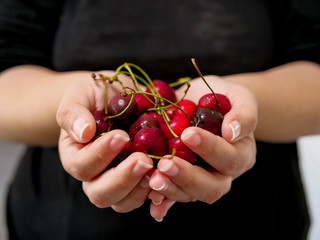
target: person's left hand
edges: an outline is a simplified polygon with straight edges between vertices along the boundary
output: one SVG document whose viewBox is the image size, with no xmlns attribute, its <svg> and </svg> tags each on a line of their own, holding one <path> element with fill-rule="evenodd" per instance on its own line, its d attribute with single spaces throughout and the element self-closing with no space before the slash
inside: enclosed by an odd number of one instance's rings
<svg viewBox="0 0 320 240">
<path fill-rule="evenodd" d="M 257 103 L 253 94 L 247 89 L 241 86 L 222 80 L 215 76 L 207 76 L 206 79 L 217 93 L 221 93 L 227 95 L 231 101 L 232 107 L 230 111 L 224 116 L 222 127 L 222 137 L 213 134 L 207 131 L 197 127 L 189 127 L 182 133 L 181 138 L 185 144 L 211 166 L 209 170 L 190 163 L 178 157 L 174 157 L 171 160 L 164 158 L 158 162 L 157 169 L 150 178 L 149 185 L 153 190 L 148 194 L 151 200 L 150 215 L 158 221 L 161 221 L 171 206 L 176 202 L 180 202 L 201 201 L 210 204 L 215 202 L 230 190 L 232 181 L 254 166 L 255 161 L 256 149 L 254 135 L 253 133 L 257 123 Z M 203 95 L 208 92 L 204 83 L 200 79 L 196 79 L 191 82 L 191 86 L 195 86 L 197 90 L 196 92 L 191 89 L 188 93 L 188 98 L 196 102 Z"/>
</svg>

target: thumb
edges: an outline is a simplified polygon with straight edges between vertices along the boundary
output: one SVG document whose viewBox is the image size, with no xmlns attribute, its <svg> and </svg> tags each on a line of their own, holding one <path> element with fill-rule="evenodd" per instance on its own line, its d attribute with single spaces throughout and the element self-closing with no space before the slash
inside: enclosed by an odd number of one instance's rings
<svg viewBox="0 0 320 240">
<path fill-rule="evenodd" d="M 225 115 L 222 125 L 222 137 L 229 142 L 233 143 L 242 139 L 250 134 L 254 132 L 255 128 L 256 128 L 257 122 L 258 109 L 256 100 L 253 94 L 249 91 L 245 94 L 241 95 L 241 98 L 237 98 L 235 102 L 231 100 L 232 107 L 230 111 Z"/>
<path fill-rule="evenodd" d="M 62 99 L 56 115 L 56 119 L 59 126 L 63 129 L 76 141 L 80 143 L 85 143 L 89 141 L 94 137 L 96 129 L 96 125 L 95 120 L 90 110 L 94 104 L 93 102 L 94 96 L 90 96 L 90 91 L 88 88 L 88 86 L 85 88 L 80 84 L 73 86 L 67 90 Z M 92 102 L 89 100 L 92 99 Z"/>
</svg>

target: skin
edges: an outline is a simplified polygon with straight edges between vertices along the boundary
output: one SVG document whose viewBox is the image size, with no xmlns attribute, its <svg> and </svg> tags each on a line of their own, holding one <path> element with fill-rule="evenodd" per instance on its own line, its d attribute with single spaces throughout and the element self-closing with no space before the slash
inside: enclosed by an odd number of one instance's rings
<svg viewBox="0 0 320 240">
<path fill-rule="evenodd" d="M 103 172 L 102 171 L 125 145 L 128 139 L 128 134 L 120 130 L 112 131 L 95 141 L 88 143 L 95 133 L 95 123 L 90 111 L 103 108 L 103 95 L 101 84 L 90 80 L 90 73 L 82 71 L 59 73 L 37 66 L 20 66 L 9 69 L 0 75 L 0 129 L 0 138 L 11 141 L 17 141 L 32 145 L 47 146 L 54 146 L 58 144 L 62 163 L 66 171 L 83 182 L 83 189 L 91 202 L 99 208 L 111 207 L 118 212 L 128 212 L 141 206 L 147 198 L 151 198 L 150 215 L 160 222 L 175 202 L 201 201 L 212 204 L 229 191 L 233 180 L 247 171 L 254 165 L 256 152 L 255 139 L 271 142 L 291 142 L 304 135 L 320 133 L 320 112 L 315 110 L 320 100 L 319 92 L 320 88 L 320 66 L 310 62 L 294 62 L 262 72 L 238 74 L 221 78 L 214 76 L 204 76 L 216 92 L 225 94 L 231 99 L 232 109 L 225 116 L 222 127 L 222 139 L 201 129 L 190 127 L 183 132 L 181 139 L 193 150 L 216 169 L 208 171 L 193 165 L 175 156 L 170 164 L 167 159 L 160 159 L 157 168 L 149 180 L 144 176 L 151 168 L 152 159 L 141 153 L 134 153 L 116 167 Z M 193 79 L 191 85 L 198 91 L 188 91 L 188 98 L 195 101 L 208 91 L 200 79 Z M 235 120 L 241 125 L 241 133 L 235 138 L 231 127 Z M 107 89 L 110 97 L 121 89 L 116 84 Z M 130 83 L 129 78 L 121 76 L 126 85 Z M 183 87 L 176 92 L 179 97 L 185 88 Z M 104 70 L 103 74 L 113 74 Z M 208 141 L 212 147 L 208 148 Z"/>
</svg>

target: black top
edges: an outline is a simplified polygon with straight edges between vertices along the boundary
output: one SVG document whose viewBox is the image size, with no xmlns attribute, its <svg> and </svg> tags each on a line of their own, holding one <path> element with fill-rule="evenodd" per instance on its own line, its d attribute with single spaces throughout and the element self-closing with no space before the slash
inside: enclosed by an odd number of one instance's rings
<svg viewBox="0 0 320 240">
<path fill-rule="evenodd" d="M 225 75 L 244 72 L 260 71 L 280 64 L 296 60 L 308 60 L 320 62 L 320 36 L 319 1 L 251 0 L 187 0 L 136 1 L 124 0 L 77 0 L 49 0 L 45 1 L 29 0 L 2 0 L 0 7 L 0 70 L 22 64 L 35 64 L 45 66 L 58 71 L 114 69 L 124 61 L 136 63 L 145 69 L 152 77 L 170 81 L 183 76 L 197 76 L 190 62 L 190 57 L 195 57 L 205 74 Z M 8 224 L 12 239 L 122 239 L 129 237 L 142 239 L 159 238 L 190 238 L 195 235 L 199 239 L 210 237 L 217 239 L 305 239 L 309 224 L 308 212 L 300 176 L 295 143 L 285 144 L 271 144 L 258 142 L 257 164 L 254 168 L 234 181 L 230 192 L 212 206 L 200 202 L 175 204 L 162 223 L 155 222 L 149 215 L 148 200 L 143 207 L 126 214 L 115 213 L 112 209 L 99 209 L 92 205 L 82 191 L 81 183 L 67 174 L 62 168 L 56 148 L 29 148 L 23 158 L 11 186 L 8 201 Z"/>
</svg>

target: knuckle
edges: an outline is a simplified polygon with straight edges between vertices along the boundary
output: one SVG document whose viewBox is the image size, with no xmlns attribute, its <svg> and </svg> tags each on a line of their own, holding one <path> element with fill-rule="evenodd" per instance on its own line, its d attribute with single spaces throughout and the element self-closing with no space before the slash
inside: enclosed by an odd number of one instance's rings
<svg viewBox="0 0 320 240">
<path fill-rule="evenodd" d="M 233 158 L 235 159 L 231 159 L 227 165 L 226 166 L 226 167 L 223 172 L 227 174 L 228 175 L 232 176 L 237 175 L 239 171 L 241 166 L 240 165 L 240 160 L 237 158 Z"/>
<path fill-rule="evenodd" d="M 116 204 L 117 205 L 112 205 L 111 207 L 115 212 L 120 213 L 127 213 L 131 211 L 132 210 L 134 209 L 129 209 L 123 206 Z"/>
<path fill-rule="evenodd" d="M 85 192 L 90 202 L 94 205 L 99 208 L 106 208 L 110 206 L 112 204 L 109 204 L 107 200 L 103 198 L 103 196 L 99 191 L 95 190 L 91 189 L 93 188 L 88 188 Z"/>
<path fill-rule="evenodd" d="M 92 178 L 88 171 L 85 170 L 82 165 L 77 162 L 79 161 L 74 161 L 68 168 L 67 172 L 72 175 L 72 176 L 78 180 L 83 181 L 88 181 Z"/>
</svg>

